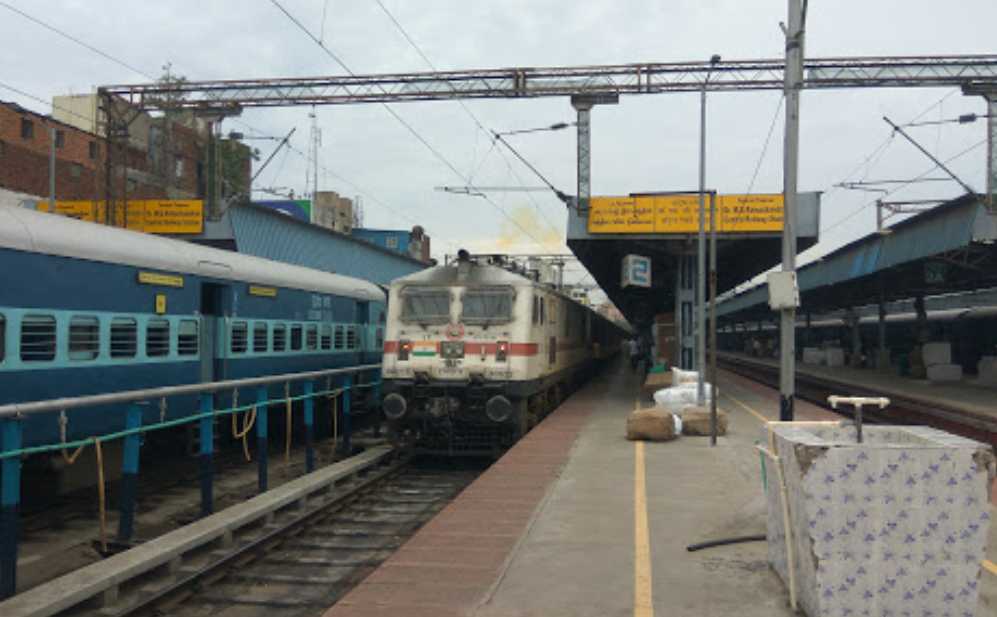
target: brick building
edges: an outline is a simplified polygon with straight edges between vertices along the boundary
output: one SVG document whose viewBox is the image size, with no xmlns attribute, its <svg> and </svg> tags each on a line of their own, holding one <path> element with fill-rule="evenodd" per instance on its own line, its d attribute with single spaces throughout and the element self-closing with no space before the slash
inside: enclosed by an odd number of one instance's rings
<svg viewBox="0 0 997 617">
<path fill-rule="evenodd" d="M 96 110 L 94 95 L 55 97 L 55 117 L 39 114 L 13 103 L 0 101 L 0 189 L 47 198 L 49 191 L 49 162 L 51 139 L 50 129 L 55 129 L 56 169 L 55 195 L 58 200 L 102 200 L 105 196 L 105 160 L 107 148 L 103 138 L 103 124 Z M 125 188 L 129 199 L 184 199 L 205 198 L 207 182 L 207 149 L 210 142 L 210 125 L 193 119 L 167 119 L 142 114 L 131 124 L 127 150 L 127 162 L 124 180 L 119 164 L 113 179 L 114 192 L 118 194 Z M 221 158 L 231 168 L 223 171 L 222 197 L 243 192 L 248 194 L 252 154 L 249 148 L 237 141 L 222 140 L 220 146 Z"/>
</svg>

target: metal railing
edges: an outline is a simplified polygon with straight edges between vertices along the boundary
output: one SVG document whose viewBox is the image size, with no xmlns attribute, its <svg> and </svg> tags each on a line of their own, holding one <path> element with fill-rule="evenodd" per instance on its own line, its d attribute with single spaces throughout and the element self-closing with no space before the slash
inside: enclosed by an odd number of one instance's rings
<svg viewBox="0 0 997 617">
<path fill-rule="evenodd" d="M 247 435 L 255 425 L 257 446 L 258 492 L 265 492 L 268 487 L 268 406 L 279 403 L 286 404 L 288 456 L 294 402 L 302 401 L 305 436 L 305 470 L 310 473 L 315 468 L 314 445 L 314 400 L 321 397 L 342 398 L 340 408 L 342 416 L 341 450 L 348 455 L 352 450 L 351 391 L 371 387 L 375 402 L 380 396 L 380 363 L 358 366 L 202 383 L 141 389 L 4 405 L 0 406 L 0 579 L 0 600 L 15 595 L 16 585 L 19 504 L 20 499 L 21 457 L 60 450 L 70 464 L 85 446 L 93 445 L 98 459 L 101 541 L 105 541 L 104 520 L 102 442 L 124 439 L 124 447 L 119 495 L 118 541 L 126 544 L 132 541 L 142 433 L 195 423 L 199 425 L 199 444 L 201 516 L 213 513 L 214 437 L 215 419 L 251 411 L 240 433 L 248 459 Z M 104 405 L 121 405 L 125 428 L 109 433 L 70 441 L 66 439 L 67 411 Z M 31 416 L 59 413 L 60 442 L 23 447 L 23 420 Z M 165 419 L 166 400 L 179 396 L 199 396 L 199 410 L 174 419 Z M 144 403 L 161 400 L 161 415 L 158 422 L 143 424 Z M 232 404 L 225 408 L 215 408 L 215 394 L 232 390 Z M 237 403 L 239 389 L 255 389 L 256 397 L 244 404 Z M 270 398 L 270 386 L 284 384 L 283 396 Z M 369 382 L 353 384 L 354 376 L 371 373 L 373 377 Z M 302 383 L 302 393 L 291 396 L 291 383 Z M 320 380 L 326 380 L 326 387 L 317 391 L 315 387 Z M 78 449 L 72 456 L 65 455 L 70 448 Z"/>
</svg>

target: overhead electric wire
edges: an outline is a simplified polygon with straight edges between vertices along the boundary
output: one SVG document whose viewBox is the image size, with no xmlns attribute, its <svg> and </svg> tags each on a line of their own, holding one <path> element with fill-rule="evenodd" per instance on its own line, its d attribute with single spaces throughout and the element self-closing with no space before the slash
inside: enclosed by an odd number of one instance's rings
<svg viewBox="0 0 997 617">
<path fill-rule="evenodd" d="M 120 66 L 156 82 L 156 77 L 110 54 L 91 45 L 72 35 L 14 7 L 7 3 L 0 0 L 0 7 L 6 8 L 39 25 L 83 47 Z M 0 82 L 0 86 L 21 95 L 89 122 L 93 121 L 93 119 L 45 100 L 39 97 L 4 83 Z M 349 185 L 381 207 L 401 217 L 413 220 L 367 191 L 359 189 L 357 185 L 341 175 L 329 172 L 334 176 Z M 237 123 L 260 135 L 265 135 L 266 133 L 239 119 L 232 119 Z M 444 241 L 456 245 L 452 241 L 439 237 Z M 303 154 L 294 149 L 295 154 Z M 291 144 L 287 145 L 291 150 Z"/>
<path fill-rule="evenodd" d="M 750 195 L 753 189 L 761 167 L 768 150 L 772 136 L 785 100 L 785 96 L 780 96 L 779 101 L 768 130 L 763 147 L 758 159 L 750 182 L 746 194 Z"/>
<path fill-rule="evenodd" d="M 466 181 L 466 177 L 460 172 L 452 162 L 448 159 L 387 103 L 381 102 L 380 105 L 385 109 L 400 123 L 441 162 L 460 178 Z M 349 76 L 357 76 L 341 59 L 320 40 L 298 19 L 292 14 L 277 0 L 270 1 L 276 7 L 297 27 L 343 69 Z M 503 208 L 486 196 L 485 200 L 495 208 L 512 223 L 538 244 L 543 244 L 529 230 L 517 221 Z"/>
<path fill-rule="evenodd" d="M 394 25 L 409 44 L 417 53 L 431 70 L 435 71 L 439 70 L 436 66 L 409 34 L 402 24 L 380 0 L 373 0 Z M 472 120 L 480 131 L 491 137 L 494 132 L 489 131 L 462 99 L 457 99 L 458 104 Z M 555 232 L 558 228 L 546 216 L 533 196 L 529 196 L 536 211 Z M 517 157 L 537 173 L 533 166 L 517 153 Z M 498 151 L 505 161 L 507 166 L 511 166 L 503 151 Z M 467 180 L 469 185 L 473 185 L 470 175 Z M 496 139 L 492 138 L 492 149 L 494 149 Z M 484 157 L 478 169 L 478 172 L 483 164 Z M 551 185 L 544 178 L 545 184 Z M 555 189 L 555 194 L 561 193 Z M 485 195 L 485 199 L 490 199 Z"/>
</svg>

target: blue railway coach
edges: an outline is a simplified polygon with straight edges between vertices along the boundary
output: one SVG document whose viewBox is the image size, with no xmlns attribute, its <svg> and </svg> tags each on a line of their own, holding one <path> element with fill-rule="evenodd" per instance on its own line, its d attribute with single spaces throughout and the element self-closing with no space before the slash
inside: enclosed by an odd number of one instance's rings
<svg viewBox="0 0 997 617">
<path fill-rule="evenodd" d="M 0 404 L 273 374 L 326 369 L 381 361 L 386 295 L 382 289 L 366 281 L 174 240 L 17 208 L 5 207 L 0 208 Z M 96 407 L 70 411 L 64 429 L 67 441 L 102 434 L 123 428 L 123 410 Z M 24 446 L 57 443 L 61 436 L 58 414 L 28 417 L 24 424 Z M 166 418 L 178 418 L 197 412 L 196 399 L 167 400 Z M 159 421 L 163 410 L 151 404 L 142 422 Z"/>
</svg>

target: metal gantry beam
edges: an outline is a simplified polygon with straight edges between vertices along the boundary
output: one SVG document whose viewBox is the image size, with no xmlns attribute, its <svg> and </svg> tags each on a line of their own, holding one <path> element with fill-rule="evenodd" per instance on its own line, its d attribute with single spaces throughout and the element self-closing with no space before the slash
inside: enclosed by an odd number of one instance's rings
<svg viewBox="0 0 997 617">
<path fill-rule="evenodd" d="M 714 65 L 708 62 L 650 63 L 573 67 L 517 68 L 294 78 L 223 80 L 160 84 L 114 85 L 102 87 L 102 91 L 119 97 L 141 109 L 185 108 L 226 110 L 247 107 L 344 104 L 487 98 L 526 98 L 579 95 L 697 92 L 706 87 L 709 91 L 760 90 L 781 90 L 784 85 L 784 60 L 728 60 Z M 843 88 L 964 86 L 976 82 L 997 83 L 997 55 L 964 55 L 952 56 L 865 57 L 808 59 L 805 63 L 805 89 Z"/>
</svg>

